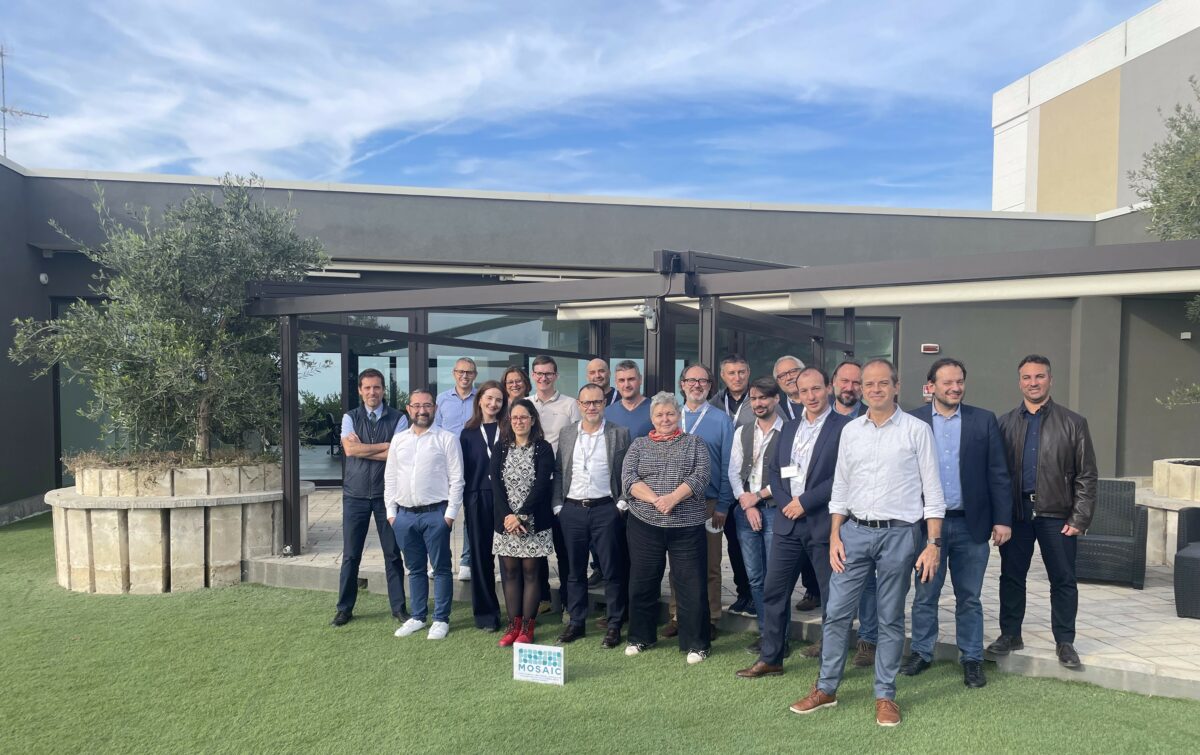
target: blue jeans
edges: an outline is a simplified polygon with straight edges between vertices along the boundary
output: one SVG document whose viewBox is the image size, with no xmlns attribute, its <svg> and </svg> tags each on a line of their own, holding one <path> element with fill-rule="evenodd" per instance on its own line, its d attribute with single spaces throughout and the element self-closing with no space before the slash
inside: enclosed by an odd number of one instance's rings
<svg viewBox="0 0 1200 755">
<path fill-rule="evenodd" d="M 941 532 L 943 544 L 939 569 L 927 584 L 915 576 L 915 591 L 912 609 L 912 652 L 931 662 L 938 635 L 938 605 L 948 566 L 955 595 L 956 639 L 962 661 L 983 661 L 983 635 L 984 621 L 980 595 L 989 558 L 989 543 L 973 541 L 964 517 L 946 517 Z"/>
<path fill-rule="evenodd" d="M 826 599 L 818 687 L 827 694 L 835 694 L 843 676 L 848 648 L 847 643 L 850 627 L 868 577 L 873 571 L 877 579 L 877 605 L 880 635 L 875 658 L 875 698 L 895 699 L 895 678 L 899 669 L 905 638 L 905 603 L 916 555 L 916 536 L 921 533 L 917 525 L 877 529 L 865 527 L 849 521 L 841 526 L 840 535 L 845 551 L 844 572 L 832 574 Z"/>
<path fill-rule="evenodd" d="M 409 577 L 409 593 L 412 618 L 425 621 L 428 610 L 428 581 L 427 562 L 432 564 L 434 585 L 434 621 L 448 622 L 451 610 L 453 582 L 451 567 L 450 535 L 451 531 L 445 520 L 446 505 L 442 504 L 432 511 L 413 513 L 403 507 L 399 508 L 393 523 L 396 540 L 402 549 Z"/>
<path fill-rule="evenodd" d="M 762 518 L 762 528 L 757 532 L 752 529 L 745 511 L 740 505 L 735 505 L 736 531 L 757 616 L 757 621 L 760 637 L 763 631 L 765 611 L 764 606 L 764 588 L 768 562 L 771 553 L 774 537 L 774 522 L 779 508 L 774 506 L 759 508 Z"/>
</svg>

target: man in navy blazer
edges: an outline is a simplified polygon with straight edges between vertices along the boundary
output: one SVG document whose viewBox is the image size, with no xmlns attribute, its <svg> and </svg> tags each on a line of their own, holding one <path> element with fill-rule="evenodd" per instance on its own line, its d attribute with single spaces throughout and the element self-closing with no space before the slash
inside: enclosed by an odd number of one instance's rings
<svg viewBox="0 0 1200 755">
<path fill-rule="evenodd" d="M 823 595 L 827 593 L 831 572 L 829 549 L 831 522 L 828 510 L 842 429 L 850 420 L 831 409 L 827 375 L 817 367 L 807 367 L 797 377 L 798 394 L 806 410 L 799 417 L 784 424 L 773 454 L 769 456 L 766 476 L 770 481 L 772 496 L 782 507 L 776 516 L 774 538 L 764 586 L 764 617 L 759 660 L 750 667 L 737 672 L 742 679 L 783 674 L 782 661 L 787 654 L 791 596 L 800 574 L 801 560 L 806 554 L 813 566 Z"/>
<path fill-rule="evenodd" d="M 941 565 L 929 582 L 917 580 L 913 604 L 911 654 L 901 668 L 901 673 L 913 676 L 930 667 L 938 632 L 938 603 L 948 564 L 956 602 L 956 640 L 960 653 L 966 687 L 977 688 L 986 684 L 983 668 L 983 616 L 980 595 L 989 556 L 989 536 L 996 547 L 1011 538 L 1012 494 L 1003 439 L 994 413 L 964 404 L 966 369 L 962 362 L 947 357 L 933 362 L 926 378 L 933 391 L 932 402 L 910 413 L 932 425 L 940 475 L 947 508 L 942 528 Z"/>
</svg>

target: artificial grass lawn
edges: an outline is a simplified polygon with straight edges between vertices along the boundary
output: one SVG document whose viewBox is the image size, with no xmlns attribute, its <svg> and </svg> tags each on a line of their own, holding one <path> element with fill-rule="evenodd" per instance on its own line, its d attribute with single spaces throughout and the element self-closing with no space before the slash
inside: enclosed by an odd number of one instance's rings
<svg viewBox="0 0 1200 755">
<path fill-rule="evenodd" d="M 778 752 L 786 750 L 870 751 L 1192 751 L 1200 744 L 1200 703 L 1125 694 L 1088 685 L 1000 674 L 989 665 L 989 684 L 983 690 L 964 689 L 957 664 L 940 663 L 916 679 L 901 678 L 898 697 L 905 721 L 893 730 L 875 726 L 870 670 L 849 670 L 836 708 L 801 717 L 787 712 L 789 703 L 806 693 L 816 676 L 816 661 L 793 656 L 784 676 L 748 682 L 732 675 L 753 660 L 743 649 L 750 635 L 722 635 L 707 662 L 688 668 L 676 647 L 665 643 L 636 659 L 600 649 L 596 630 L 567 650 L 568 684 L 560 688 L 511 681 L 511 652 L 495 648 L 496 636 L 473 629 L 468 605 L 456 605 L 448 639 L 432 643 L 421 633 L 401 640 L 391 636 L 396 625 L 382 596 L 361 594 L 354 622 L 332 629 L 333 594 L 251 586 L 161 596 L 102 596 L 70 593 L 55 584 L 50 522 L 46 516 L 0 528 L 0 676 L 3 692 L 0 752 L 194 751 L 449 752 Z M 557 619 L 539 631 L 539 640 L 551 642 L 561 628 Z"/>
</svg>

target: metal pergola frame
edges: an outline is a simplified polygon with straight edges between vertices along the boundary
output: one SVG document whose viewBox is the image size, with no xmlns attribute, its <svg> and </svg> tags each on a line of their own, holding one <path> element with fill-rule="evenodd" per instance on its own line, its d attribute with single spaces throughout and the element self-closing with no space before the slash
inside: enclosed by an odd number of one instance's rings
<svg viewBox="0 0 1200 755">
<path fill-rule="evenodd" d="M 781 330 L 811 337 L 816 364 L 822 364 L 830 348 L 854 356 L 854 309 L 844 308 L 846 340 L 837 342 L 825 339 L 825 310 L 813 309 L 811 325 L 755 311 L 724 299 L 737 296 L 915 285 L 1018 281 L 1027 279 L 1200 269 L 1200 240 L 1109 245 L 807 267 L 792 267 L 695 252 L 656 251 L 652 273 L 611 278 L 412 289 L 383 289 L 319 284 L 252 285 L 249 290 L 248 314 L 279 319 L 282 369 L 282 463 L 285 556 L 300 554 L 299 460 L 298 335 L 302 327 L 348 336 L 382 337 L 410 343 L 410 385 L 424 385 L 429 343 L 586 359 L 608 356 L 607 322 L 589 323 L 589 353 L 557 351 L 428 335 L 428 310 L 438 311 L 640 299 L 657 319 L 657 328 L 645 333 L 645 389 L 647 394 L 673 385 L 674 325 L 682 318 L 698 318 L 700 362 L 716 370 L 718 330 L 722 322 L 777 336 Z M 301 315 L 364 313 L 394 312 L 411 318 L 409 332 L 388 331 L 300 319 Z M 680 296 L 698 300 L 699 310 L 692 310 L 667 300 Z"/>
</svg>

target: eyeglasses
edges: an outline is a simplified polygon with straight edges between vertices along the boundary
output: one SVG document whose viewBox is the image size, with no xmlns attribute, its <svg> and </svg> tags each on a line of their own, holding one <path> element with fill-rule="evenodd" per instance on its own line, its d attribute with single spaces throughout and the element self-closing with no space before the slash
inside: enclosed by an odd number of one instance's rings
<svg viewBox="0 0 1200 755">
<path fill-rule="evenodd" d="M 422 403 L 420 404 L 410 403 L 407 405 L 411 408 L 419 410 L 425 410 L 432 409 L 435 405 L 432 403 Z"/>
<path fill-rule="evenodd" d="M 697 386 L 702 385 L 707 385 L 711 383 L 711 380 L 707 378 L 684 378 L 680 382 L 685 385 L 693 385 Z"/>
<path fill-rule="evenodd" d="M 802 368 L 794 368 L 775 375 L 776 381 L 781 381 L 790 379 L 798 375 L 802 370 Z"/>
<path fill-rule="evenodd" d="M 538 372 L 536 371 L 532 373 L 535 380 L 542 381 L 546 381 L 550 379 L 558 374 L 557 372 Z"/>
<path fill-rule="evenodd" d="M 602 407 L 606 402 L 602 399 L 600 400 L 579 400 L 580 405 L 586 408 L 595 408 Z"/>
<path fill-rule="evenodd" d="M 453 374 L 457 376 L 473 376 L 477 374 L 477 371 L 473 370 L 459 370 L 455 369 L 457 370 L 453 370 Z"/>
<path fill-rule="evenodd" d="M 529 415 L 510 415 L 509 419 L 511 423 L 524 422 L 528 422 L 532 421 L 532 417 Z"/>
<path fill-rule="evenodd" d="M 517 379 L 515 380 L 509 380 L 505 382 L 505 385 L 515 387 L 522 387 L 525 385 L 525 381 L 521 379 Z"/>
</svg>

